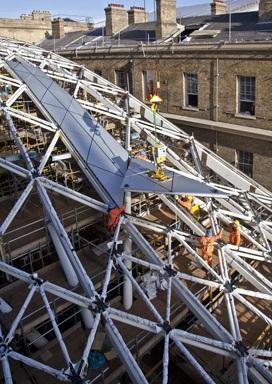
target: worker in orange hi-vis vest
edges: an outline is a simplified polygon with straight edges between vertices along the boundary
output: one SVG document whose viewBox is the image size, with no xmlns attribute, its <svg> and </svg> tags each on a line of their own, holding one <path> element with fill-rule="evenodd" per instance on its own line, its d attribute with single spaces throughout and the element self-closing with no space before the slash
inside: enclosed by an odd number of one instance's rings
<svg viewBox="0 0 272 384">
<path fill-rule="evenodd" d="M 186 195 L 185 197 L 179 198 L 178 194 L 177 196 L 176 194 L 175 197 L 177 201 L 178 204 L 185 208 L 198 220 L 201 218 L 201 213 L 199 204 L 195 203 L 192 195 Z"/>
<path fill-rule="evenodd" d="M 211 229 L 206 230 L 206 235 L 201 237 L 200 239 L 201 251 L 201 255 L 206 262 L 207 262 L 210 267 L 212 267 L 212 260 L 214 249 L 214 244 L 217 240 L 222 238 L 222 229 L 217 235 L 213 235 L 213 233 Z"/>
<path fill-rule="evenodd" d="M 125 212 L 125 206 L 121 206 L 123 207 L 116 207 L 109 210 L 108 217 L 107 227 L 110 232 L 114 232 L 120 219 L 120 215 Z"/>
<path fill-rule="evenodd" d="M 241 237 L 240 224 L 239 220 L 235 220 L 231 225 L 230 228 L 229 239 L 229 243 L 233 245 L 239 246 L 241 242 Z"/>
<path fill-rule="evenodd" d="M 190 195 L 180 198 L 179 197 L 177 194 L 175 197 L 179 205 L 180 205 L 185 208 L 190 212 L 192 207 L 193 201 L 193 196 Z"/>
</svg>

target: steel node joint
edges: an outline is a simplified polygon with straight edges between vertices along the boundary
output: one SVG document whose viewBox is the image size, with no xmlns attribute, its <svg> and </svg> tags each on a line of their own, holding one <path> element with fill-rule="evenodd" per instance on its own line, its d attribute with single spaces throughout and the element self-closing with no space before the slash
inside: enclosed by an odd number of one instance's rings
<svg viewBox="0 0 272 384">
<path fill-rule="evenodd" d="M 36 179 L 41 176 L 38 170 L 37 171 L 36 169 L 32 171 L 31 174 L 33 179 Z"/>
<path fill-rule="evenodd" d="M 165 265 L 165 267 L 163 268 L 168 277 L 173 277 L 177 275 L 177 272 L 169 265 Z"/>
<path fill-rule="evenodd" d="M 69 368 L 71 372 L 72 373 L 67 375 L 72 384 L 84 384 L 85 382 L 86 381 L 82 378 L 81 378 L 79 373 L 80 371 L 80 369 L 79 368 L 77 373 L 75 370 L 75 369 L 71 363 L 69 364 Z"/>
<path fill-rule="evenodd" d="M 0 359 L 2 359 L 2 358 L 7 356 L 8 350 L 8 344 L 3 341 L 3 338 L 1 338 L 0 341 Z"/>
<path fill-rule="evenodd" d="M 118 242 L 114 241 L 112 247 L 113 248 L 108 251 L 108 255 L 110 259 L 115 260 L 121 256 L 122 255 L 118 252 L 117 248 L 118 244 Z"/>
<path fill-rule="evenodd" d="M 37 287 L 41 287 L 43 284 L 44 282 L 45 281 L 38 277 L 38 276 L 35 272 L 32 276 L 31 274 L 31 279 L 32 279 L 34 283 Z"/>
<path fill-rule="evenodd" d="M 93 303 L 96 307 L 96 312 L 100 313 L 104 313 L 108 308 L 108 304 L 106 304 L 105 300 L 100 297 L 97 294 L 96 297 Z"/>
<path fill-rule="evenodd" d="M 240 340 L 235 342 L 234 346 L 236 350 L 236 352 L 238 352 L 241 357 L 248 357 L 249 353 L 249 348 Z"/>
<path fill-rule="evenodd" d="M 227 280 L 224 284 L 224 287 L 225 291 L 229 292 L 229 293 L 233 292 L 236 288 L 236 287 L 232 282 L 228 280 L 228 282 Z"/>
<path fill-rule="evenodd" d="M 171 332 L 173 328 L 171 326 L 169 322 L 170 321 L 165 321 L 162 323 L 157 324 L 162 328 L 162 329 L 165 333 L 167 335 Z"/>
</svg>

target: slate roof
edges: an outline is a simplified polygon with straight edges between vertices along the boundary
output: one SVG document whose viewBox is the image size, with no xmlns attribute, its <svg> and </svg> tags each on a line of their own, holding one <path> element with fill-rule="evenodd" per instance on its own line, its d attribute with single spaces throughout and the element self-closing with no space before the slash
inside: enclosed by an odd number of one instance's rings
<svg viewBox="0 0 272 384">
<path fill-rule="evenodd" d="M 155 40 L 155 22 L 149 22 L 145 23 L 140 23 L 128 26 L 113 37 L 105 36 L 105 27 L 96 28 L 90 31 L 74 32 L 68 33 L 61 39 L 46 38 L 39 44 L 42 48 L 50 50 L 77 49 L 85 49 L 89 47 L 100 46 L 131 45 L 136 45 L 148 42 L 152 44 Z M 179 19 L 179 23 L 185 26 L 185 30 L 177 37 L 175 42 L 179 42 L 182 44 L 223 42 L 229 40 L 229 14 L 214 16 L 204 16 L 188 17 Z M 272 20 L 267 22 L 259 22 L 258 17 L 258 12 L 254 11 L 253 12 L 235 13 L 231 14 L 231 36 L 232 42 L 237 42 L 272 41 Z M 205 30 L 210 31 L 219 31 L 213 38 L 210 34 L 205 35 Z M 191 33 L 200 29 L 201 27 L 201 37 L 196 34 L 191 37 Z"/>
<path fill-rule="evenodd" d="M 252 41 L 261 41 L 272 40 L 272 20 L 268 22 L 259 22 L 258 12 L 253 12 L 235 13 L 231 15 L 231 37 L 233 42 Z M 186 29 L 190 30 L 198 25 L 203 28 L 203 31 L 208 30 L 216 30 L 221 31 L 214 37 L 203 37 L 199 38 L 195 37 L 191 38 L 190 42 L 206 42 L 208 43 L 222 41 L 228 41 L 229 37 L 229 14 L 224 14 L 226 15 L 190 17 L 181 19 L 181 24 L 185 25 Z"/>
<path fill-rule="evenodd" d="M 88 31 L 73 32 L 67 33 L 62 39 L 54 39 L 51 37 L 46 38 L 39 44 L 43 49 L 52 50 L 55 48 L 57 50 L 74 48 L 75 49 L 85 48 L 89 46 L 113 45 L 124 44 L 137 44 L 141 42 L 151 42 L 155 40 L 155 22 L 148 22 L 146 23 L 140 23 L 128 26 L 113 37 L 105 36 L 105 28 L 101 27 Z"/>
</svg>

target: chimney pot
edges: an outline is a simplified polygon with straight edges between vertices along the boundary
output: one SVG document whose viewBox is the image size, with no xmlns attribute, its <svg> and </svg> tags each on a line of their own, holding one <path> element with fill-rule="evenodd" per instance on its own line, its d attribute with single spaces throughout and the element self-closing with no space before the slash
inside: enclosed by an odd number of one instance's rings
<svg viewBox="0 0 272 384">
<path fill-rule="evenodd" d="M 128 21 L 129 25 L 140 23 L 144 23 L 148 21 L 148 14 L 145 9 L 144 7 L 134 6 L 132 6 L 128 12 Z"/>
<path fill-rule="evenodd" d="M 210 4 L 211 8 L 211 15 L 214 16 L 222 14 L 226 14 L 227 12 L 227 8 L 226 4 L 224 0 L 213 0 L 213 3 Z"/>
</svg>

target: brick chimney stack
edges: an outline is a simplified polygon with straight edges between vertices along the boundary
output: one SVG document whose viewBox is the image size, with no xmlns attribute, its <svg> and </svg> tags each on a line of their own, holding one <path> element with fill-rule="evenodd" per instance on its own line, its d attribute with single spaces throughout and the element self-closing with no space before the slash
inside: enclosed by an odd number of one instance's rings
<svg viewBox="0 0 272 384">
<path fill-rule="evenodd" d="M 110 5 L 109 3 L 107 8 L 105 8 L 106 24 L 106 36 L 110 36 L 114 34 L 128 26 L 128 13 L 127 9 L 124 8 L 124 5 L 115 3 L 111 3 Z"/>
<path fill-rule="evenodd" d="M 59 18 L 52 20 L 52 37 L 56 39 L 59 39 L 65 36 L 64 27 L 64 20 L 60 18 Z"/>
<path fill-rule="evenodd" d="M 272 21 L 272 0 L 260 0 L 259 5 L 259 20 L 262 21 Z"/>
<path fill-rule="evenodd" d="M 156 0 L 156 14 L 157 18 L 156 25 L 156 39 L 159 40 L 163 39 L 168 35 L 175 31 L 177 28 L 177 23 L 176 18 L 177 20 L 176 11 L 176 0 Z"/>
<path fill-rule="evenodd" d="M 145 9 L 144 7 L 140 7 L 132 6 L 128 12 L 128 21 L 129 25 L 140 23 L 144 23 L 148 21 L 148 14 Z"/>
<path fill-rule="evenodd" d="M 213 3 L 209 4 L 211 5 L 211 15 L 214 16 L 224 14 L 228 13 L 227 12 L 227 8 L 226 4 L 224 0 L 213 0 Z"/>
</svg>

